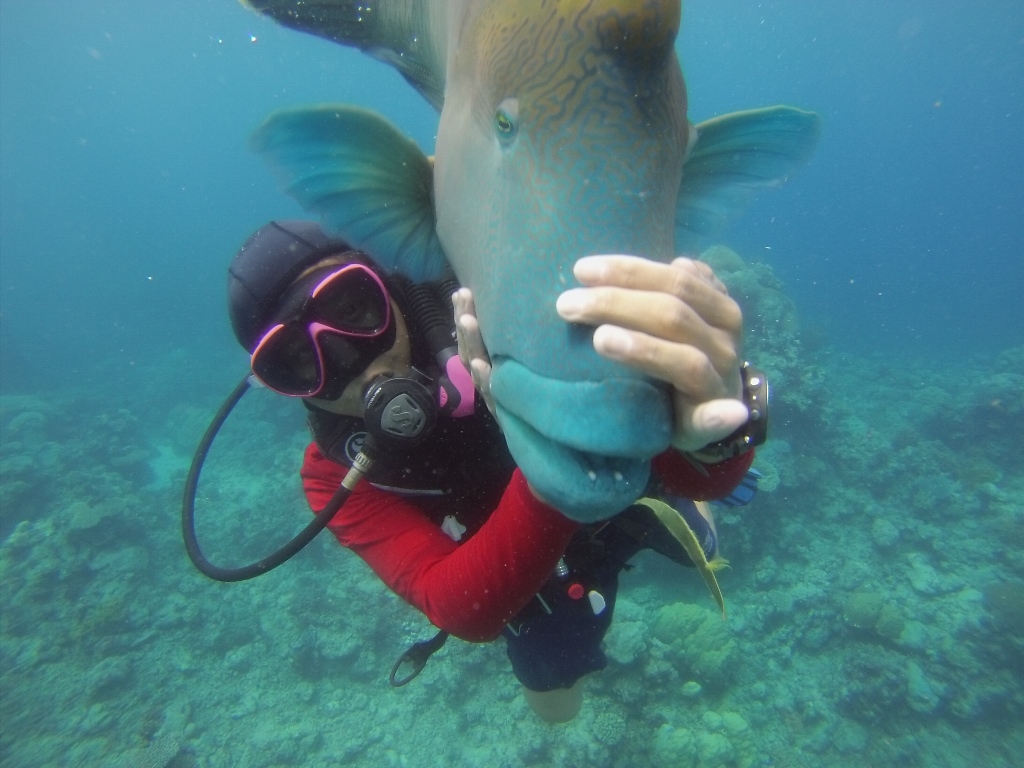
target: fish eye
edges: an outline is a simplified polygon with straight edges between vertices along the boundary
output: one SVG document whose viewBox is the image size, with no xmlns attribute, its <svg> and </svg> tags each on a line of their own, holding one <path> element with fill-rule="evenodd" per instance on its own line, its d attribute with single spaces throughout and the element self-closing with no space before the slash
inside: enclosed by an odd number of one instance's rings
<svg viewBox="0 0 1024 768">
<path fill-rule="evenodd" d="M 516 135 L 518 128 L 518 103 L 516 99 L 505 99 L 497 108 L 494 119 L 494 125 L 499 140 L 504 144 L 509 143 Z"/>
<path fill-rule="evenodd" d="M 511 134 L 514 130 L 514 126 L 510 117 L 503 110 L 499 110 L 495 116 L 496 126 L 499 132 L 503 134 Z"/>
</svg>

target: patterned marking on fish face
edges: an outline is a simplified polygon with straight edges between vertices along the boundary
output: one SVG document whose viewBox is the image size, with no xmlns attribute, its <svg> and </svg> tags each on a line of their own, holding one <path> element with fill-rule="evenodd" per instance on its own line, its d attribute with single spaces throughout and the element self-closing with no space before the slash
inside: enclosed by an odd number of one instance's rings
<svg viewBox="0 0 1024 768">
<path fill-rule="evenodd" d="M 461 28 L 457 49 L 450 53 L 445 99 L 438 131 L 435 165 L 436 231 L 461 281 L 475 292 L 481 328 L 494 364 L 492 387 L 507 440 L 521 468 L 559 508 L 602 517 L 628 505 L 644 489 L 648 469 L 644 460 L 668 447 L 671 412 L 665 388 L 624 367 L 601 359 L 592 348 L 592 328 L 565 324 L 554 310 L 557 294 L 576 284 L 571 267 L 581 256 L 598 253 L 631 253 L 665 261 L 673 257 L 675 208 L 688 136 L 685 89 L 673 45 L 678 26 L 678 2 L 503 0 L 477 6 Z"/>
<path fill-rule="evenodd" d="M 572 265 L 582 255 L 613 252 L 634 253 L 665 261 L 673 255 L 674 212 L 687 136 L 685 88 L 673 48 L 679 20 L 679 2 L 548 1 L 490 3 L 477 8 L 464 26 L 450 62 L 446 98 L 438 133 L 435 185 L 439 234 L 460 279 L 477 293 L 481 324 L 489 349 L 496 358 L 513 357 L 539 373 L 566 379 L 598 379 L 627 372 L 598 358 L 590 348 L 588 330 L 567 328 L 553 311 L 556 295 L 573 284 Z"/>
</svg>

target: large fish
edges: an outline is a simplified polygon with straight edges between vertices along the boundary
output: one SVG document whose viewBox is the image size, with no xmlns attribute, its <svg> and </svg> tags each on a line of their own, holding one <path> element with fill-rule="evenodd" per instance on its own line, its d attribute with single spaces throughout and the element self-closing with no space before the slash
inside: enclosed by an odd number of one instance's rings
<svg viewBox="0 0 1024 768">
<path fill-rule="evenodd" d="M 698 235 L 713 233 L 729 213 L 759 189 L 780 183 L 804 162 L 816 142 L 819 121 L 814 114 L 783 106 L 728 115 L 694 126 L 688 122 L 686 88 L 674 47 L 682 17 L 678 0 L 245 0 L 244 4 L 292 28 L 358 48 L 395 68 L 440 111 L 434 163 L 382 117 L 350 105 L 327 105 L 276 112 L 254 133 L 253 144 L 278 169 L 290 194 L 340 236 L 371 253 L 383 265 L 423 280 L 440 276 L 447 258 L 460 281 L 474 292 L 481 330 L 493 363 L 492 389 L 509 448 L 530 482 L 568 516 L 585 521 L 608 517 L 643 495 L 651 460 L 670 443 L 670 401 L 666 386 L 595 354 L 591 328 L 566 324 L 555 312 L 555 297 L 575 284 L 571 266 L 585 254 L 627 253 L 667 262 Z"/>
</svg>

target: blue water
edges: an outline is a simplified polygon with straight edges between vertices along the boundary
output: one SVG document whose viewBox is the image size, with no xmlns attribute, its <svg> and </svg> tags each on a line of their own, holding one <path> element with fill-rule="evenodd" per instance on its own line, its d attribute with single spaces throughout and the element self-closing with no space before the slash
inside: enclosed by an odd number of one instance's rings
<svg viewBox="0 0 1024 768">
<path fill-rule="evenodd" d="M 379 109 L 430 150 L 436 117 L 394 72 L 349 50 L 278 28 L 227 0 L 155 4 L 46 1 L 4 4 L 2 55 L 2 300 L 4 348 L 23 356 L 19 365 L 4 365 L 4 382 L 51 382 L 68 377 L 68 362 L 85 375 L 96 359 L 139 359 L 161 346 L 199 337 L 209 345 L 231 345 L 220 304 L 224 265 L 248 232 L 268 218 L 299 213 L 244 144 L 247 134 L 273 108 L 316 101 L 352 101 Z M 728 232 L 728 242 L 773 264 L 805 313 L 843 343 L 869 349 L 926 350 L 955 356 L 1019 343 L 1024 325 L 1021 293 L 1024 245 L 1024 79 L 1024 15 L 1019 2 L 994 0 L 983 5 L 913 3 L 687 3 L 680 49 L 695 121 L 740 108 L 787 102 L 818 110 L 825 119 L 824 140 L 810 167 L 789 187 L 763 196 Z M 41 344 L 63 350 L 59 360 L 32 352 Z"/>
<path fill-rule="evenodd" d="M 705 680 L 705 698 L 679 698 L 676 689 L 692 678 L 648 637 L 643 652 L 609 671 L 585 720 L 565 731 L 544 730 L 528 719 L 499 652 L 463 646 L 448 653 L 436 680 L 402 699 L 379 685 L 395 650 L 424 631 L 329 541 L 277 583 L 216 590 L 188 569 L 176 538 L 176 511 L 186 458 L 215 406 L 246 366 L 224 316 L 225 269 L 240 242 L 266 219 L 301 216 L 245 142 L 250 131 L 275 108 L 320 101 L 354 102 L 380 110 L 431 153 L 437 116 L 395 72 L 352 51 L 274 26 L 229 0 L 181 0 L 164 4 L 108 0 L 5 0 L 0 6 L 0 350 L 1 534 L 4 545 L 2 764 L 116 764 L 175 736 L 164 765 L 307 765 L 333 758 L 361 764 L 432 765 L 416 749 L 440 733 L 458 764 L 654 765 L 686 740 L 669 729 L 691 728 L 695 761 L 726 728 L 706 713 L 741 714 L 752 730 L 733 732 L 729 765 L 1011 765 L 1024 709 L 1020 616 L 1001 592 L 1022 582 L 1019 438 L 1024 372 L 1024 8 L 1018 0 L 979 3 L 695 0 L 686 4 L 680 46 L 693 121 L 739 109 L 785 102 L 817 111 L 825 119 L 822 142 L 810 165 L 785 187 L 762 194 L 721 238 L 746 260 L 769 266 L 799 314 L 803 346 L 761 347 L 792 387 L 765 461 L 782 477 L 777 493 L 763 493 L 753 527 L 725 524 L 725 550 L 741 555 L 725 591 L 737 601 L 735 673 Z M 301 511 L 293 476 L 303 438 L 298 413 L 268 403 L 257 407 L 254 432 L 225 451 L 219 504 L 232 510 L 273 497 L 255 494 L 243 450 L 259 451 L 272 433 L 285 455 L 262 455 L 275 481 L 257 487 Z M 359 582 L 360 622 L 374 622 L 363 656 L 322 651 L 331 674 L 296 669 L 292 659 L 311 624 L 328 631 L 314 597 L 285 609 L 290 599 L 324 589 L 326 606 L 351 599 L 346 577 Z M 646 563 L 652 582 L 633 595 L 633 622 L 654 627 L 660 606 L 682 598 L 706 607 L 699 583 L 673 592 L 675 575 Z M 898 605 L 915 637 L 862 634 L 848 593 Z M 394 718 L 422 718 L 429 692 L 444 701 L 413 740 L 381 726 Z M 364 735 L 356 747 L 317 733 L 317 719 Z M 251 616 L 291 611 L 281 636 Z M 844 699 L 828 675 L 844 663 L 852 681 Z M 125 528 L 114 538 L 97 533 L 94 516 Z M 871 528 L 881 518 L 901 534 L 898 550 L 885 548 L 889 527 Z M 323 691 L 357 691 L 352 711 Z M 907 700 L 877 701 L 893 685 L 905 687 Z M 143 591 L 129 596 L 103 574 L 113 574 Z M 518 731 L 532 746 L 514 749 Z"/>
</svg>

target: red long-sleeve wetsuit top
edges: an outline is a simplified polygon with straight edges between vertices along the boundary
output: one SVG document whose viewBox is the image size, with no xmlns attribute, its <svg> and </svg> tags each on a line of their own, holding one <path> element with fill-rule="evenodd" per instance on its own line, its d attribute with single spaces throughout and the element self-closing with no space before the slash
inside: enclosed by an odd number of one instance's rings
<svg viewBox="0 0 1024 768">
<path fill-rule="evenodd" d="M 496 509 L 480 509 L 476 516 L 461 514 L 458 521 L 468 529 L 458 544 L 442 531 L 437 520 L 413 499 L 377 488 L 363 479 L 328 526 L 340 543 L 360 556 L 391 590 L 425 614 L 434 625 L 464 640 L 478 643 L 495 639 L 506 623 L 540 590 L 580 525 L 534 498 L 521 472 L 516 469 Z M 722 498 L 738 485 L 753 460 L 753 452 L 706 468 L 705 477 L 676 452 L 669 451 L 655 458 L 652 468 L 670 493 L 698 500 Z M 315 512 L 322 509 L 339 486 L 347 468 L 325 457 L 313 443 L 306 450 L 301 473 L 308 502 Z"/>
</svg>

